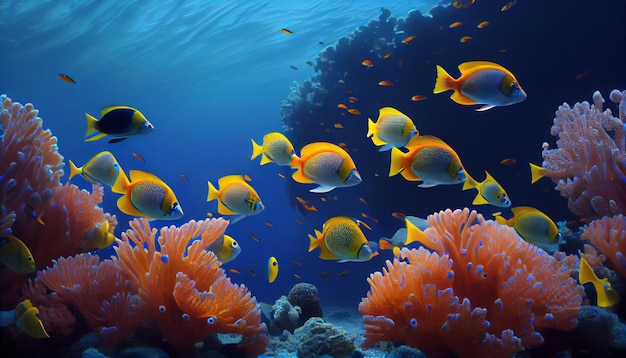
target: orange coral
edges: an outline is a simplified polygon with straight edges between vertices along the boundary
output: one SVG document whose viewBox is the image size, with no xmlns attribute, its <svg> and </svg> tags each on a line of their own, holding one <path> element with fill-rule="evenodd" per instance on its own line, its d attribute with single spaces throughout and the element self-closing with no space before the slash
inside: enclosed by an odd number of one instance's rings
<svg viewBox="0 0 626 358">
<path fill-rule="evenodd" d="M 580 239 L 590 241 L 600 252 L 608 258 L 612 265 L 613 269 L 619 273 L 622 277 L 626 277 L 626 217 L 621 214 L 611 217 L 606 217 L 592 221 L 589 225 L 584 228 Z"/>
<path fill-rule="evenodd" d="M 122 234 L 122 239 L 117 241 L 119 246 L 115 247 L 119 259 L 113 258 L 128 274 L 132 283 L 137 286 L 144 304 L 145 315 L 157 322 L 163 336 L 171 345 L 180 350 L 192 350 L 195 343 L 214 333 L 234 333 L 243 335 L 239 346 L 251 354 L 262 354 L 267 344 L 266 327 L 261 321 L 256 301 L 250 294 L 245 286 L 233 284 L 226 276 L 215 255 L 206 249 L 223 234 L 228 222 L 222 219 L 198 221 L 193 220 L 179 227 L 163 227 L 158 238 L 159 250 L 156 246 L 157 229 L 151 229 L 146 219 L 136 219 L 130 222 L 131 229 Z"/>
<path fill-rule="evenodd" d="M 430 253 L 424 249 L 401 251 L 401 259 L 387 264 L 387 269 L 371 275 L 369 279 L 371 290 L 359 305 L 366 327 L 366 346 L 385 340 L 399 340 L 423 350 L 430 356 L 442 356 L 452 351 L 460 357 L 509 356 L 525 347 L 543 343 L 542 330 L 551 328 L 569 331 L 575 327 L 583 291 L 569 275 L 565 265 L 534 246 L 520 239 L 512 229 L 484 219 L 479 213 L 466 209 L 453 211 L 449 210 L 428 216 L 429 227 L 419 241 L 436 252 Z"/>
</svg>

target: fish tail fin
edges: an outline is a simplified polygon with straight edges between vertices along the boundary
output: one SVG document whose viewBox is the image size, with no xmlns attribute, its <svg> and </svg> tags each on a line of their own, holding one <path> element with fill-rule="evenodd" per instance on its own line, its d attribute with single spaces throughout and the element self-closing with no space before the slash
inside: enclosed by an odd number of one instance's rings
<svg viewBox="0 0 626 358">
<path fill-rule="evenodd" d="M 207 202 L 218 199 L 218 195 L 219 193 L 218 188 L 217 190 L 209 180 L 208 183 L 208 191 Z"/>
<path fill-rule="evenodd" d="M 391 163 L 389 173 L 389 177 L 394 176 L 401 172 L 405 169 L 404 167 L 404 163 L 405 155 L 402 151 L 395 147 L 391 149 Z"/>
<path fill-rule="evenodd" d="M 435 94 L 441 93 L 450 90 L 456 91 L 457 89 L 456 81 L 444 68 L 439 65 L 436 66 L 437 72 L 437 76 L 435 86 L 433 92 Z"/>
<path fill-rule="evenodd" d="M 106 136 L 106 134 L 101 132 L 97 129 L 97 125 L 98 121 L 95 117 L 92 116 L 87 113 L 85 113 L 87 124 L 87 130 L 85 136 L 85 141 L 88 142 L 94 141 L 102 138 Z"/>
<path fill-rule="evenodd" d="M 251 139 L 252 146 L 253 148 L 253 152 L 250 160 L 254 160 L 257 157 L 263 153 L 263 147 L 255 142 L 254 139 Z"/>
<path fill-rule="evenodd" d="M 371 118 L 368 118 L 368 131 L 366 137 L 368 138 L 372 136 L 377 132 L 375 123 L 373 122 Z"/>
<path fill-rule="evenodd" d="M 322 234 L 319 230 L 315 230 L 315 236 L 314 236 L 310 234 L 308 235 L 310 243 L 309 246 L 308 252 L 310 252 L 320 246 L 320 243 L 322 238 Z"/>
<path fill-rule="evenodd" d="M 70 170 L 69 179 L 67 180 L 70 180 L 75 176 L 82 173 L 82 168 L 77 167 L 75 164 L 72 160 L 69 160 Z"/>
<path fill-rule="evenodd" d="M 466 169 L 465 171 L 465 175 L 466 177 L 462 190 L 476 189 L 479 183 L 469 175 L 469 174 Z"/>
<path fill-rule="evenodd" d="M 435 246 L 434 243 L 426 233 L 415 225 L 409 220 L 405 219 L 406 226 L 407 230 L 407 238 L 405 244 L 405 246 L 411 243 L 415 242 L 419 242 L 426 246 L 426 247 L 431 248 Z"/>
<path fill-rule="evenodd" d="M 540 166 L 536 165 L 532 163 L 529 163 L 531 170 L 531 185 L 546 175 L 543 173 L 545 172 L 544 168 Z"/>
</svg>

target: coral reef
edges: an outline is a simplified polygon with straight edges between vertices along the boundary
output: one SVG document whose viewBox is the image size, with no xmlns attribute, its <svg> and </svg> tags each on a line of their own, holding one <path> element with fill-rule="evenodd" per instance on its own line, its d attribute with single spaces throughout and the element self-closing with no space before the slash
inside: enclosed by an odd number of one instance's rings
<svg viewBox="0 0 626 358">
<path fill-rule="evenodd" d="M 577 103 L 571 108 L 566 102 L 558 108 L 551 131 L 552 135 L 559 137 L 556 149 L 544 149 L 542 153 L 543 159 L 541 174 L 548 176 L 557 183 L 556 188 L 568 201 L 568 207 L 578 218 L 591 219 L 620 214 L 626 214 L 626 162 L 624 118 L 623 111 L 625 105 L 624 92 L 613 91 L 610 96 L 611 100 L 618 103 L 621 119 L 613 116 L 610 109 L 603 110 L 604 99 L 598 91 L 593 94 L 593 105 L 587 102 Z"/>
<path fill-rule="evenodd" d="M 597 250 L 608 258 L 612 265 L 612 268 L 619 273 L 622 277 L 626 278 L 626 217 L 622 214 L 611 217 L 605 217 L 593 221 L 587 226 L 583 228 L 583 233 L 580 239 L 590 241 Z"/>
<path fill-rule="evenodd" d="M 288 294 L 287 299 L 294 306 L 299 306 L 301 310 L 299 321 L 300 326 L 304 324 L 310 317 L 323 317 L 323 313 L 318 291 L 317 287 L 309 283 L 297 283 L 292 288 Z"/>
<path fill-rule="evenodd" d="M 569 270 L 561 263 L 543 251 L 519 238 L 511 228 L 486 220 L 479 214 L 468 209 L 452 211 L 448 210 L 428 216 L 429 227 L 419 241 L 434 252 L 422 248 L 415 250 L 401 249 L 400 258 L 389 263 L 384 271 L 372 274 L 368 280 L 371 290 L 359 305 L 366 329 L 364 347 L 372 347 L 376 342 L 398 340 L 422 350 L 429 356 L 445 356 L 451 351 L 460 357 L 511 356 L 522 349 L 543 343 L 542 331 L 551 329 L 569 331 L 576 327 L 576 320 L 582 300 L 583 289 L 570 276 Z"/>
<path fill-rule="evenodd" d="M 271 315 L 272 319 L 271 319 L 269 328 L 271 333 L 273 331 L 280 335 L 284 329 L 293 332 L 299 325 L 299 317 L 302 309 L 298 306 L 293 306 L 284 295 L 275 301 Z"/>
<path fill-rule="evenodd" d="M 326 322 L 320 317 L 313 317 L 305 322 L 305 324 L 295 330 L 295 335 L 299 342 L 297 350 L 298 356 L 304 358 L 325 356 L 324 355 L 334 357 L 352 357 L 355 352 L 356 348 L 353 341 L 347 337 L 346 331 Z"/>
</svg>

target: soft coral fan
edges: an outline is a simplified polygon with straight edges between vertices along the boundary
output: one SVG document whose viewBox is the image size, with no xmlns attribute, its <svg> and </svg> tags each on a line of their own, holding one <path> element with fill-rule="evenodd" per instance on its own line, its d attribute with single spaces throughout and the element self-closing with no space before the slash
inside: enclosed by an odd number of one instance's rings
<svg viewBox="0 0 626 358">
<path fill-rule="evenodd" d="M 449 210 L 428 216 L 429 227 L 419 241 L 436 252 L 431 253 L 423 248 L 416 250 L 402 249 L 399 259 L 387 263 L 387 268 L 371 275 L 368 281 L 372 289 L 359 305 L 359 311 L 364 315 L 366 346 L 371 346 L 379 341 L 401 340 L 410 345 L 422 349 L 429 356 L 444 356 L 451 350 L 460 357 L 502 357 L 511 356 L 524 347 L 540 344 L 544 341 L 540 331 L 546 329 L 572 330 L 575 326 L 583 291 L 569 275 L 569 270 L 542 250 L 520 239 L 512 229 L 484 219 L 479 213 L 466 209 L 453 211 Z"/>
<path fill-rule="evenodd" d="M 626 277 L 626 217 L 623 215 L 617 215 L 613 217 L 606 217 L 592 221 L 589 225 L 584 228 L 581 236 L 581 240 L 589 240 L 595 247 L 598 250 L 608 258 L 614 268 L 622 277 Z"/>
<path fill-rule="evenodd" d="M 610 97 L 613 102 L 619 103 L 620 118 L 614 117 L 610 109 L 602 111 L 604 100 L 599 92 L 594 93 L 592 106 L 587 102 L 577 103 L 571 108 L 566 102 L 558 108 L 551 131 L 552 135 L 559 137 L 556 149 L 543 149 L 542 174 L 548 176 L 557 183 L 556 189 L 568 200 L 568 208 L 578 217 L 588 219 L 620 214 L 626 214 L 626 161 L 624 119 L 624 108 L 626 104 L 623 93 L 615 90 Z"/>
</svg>

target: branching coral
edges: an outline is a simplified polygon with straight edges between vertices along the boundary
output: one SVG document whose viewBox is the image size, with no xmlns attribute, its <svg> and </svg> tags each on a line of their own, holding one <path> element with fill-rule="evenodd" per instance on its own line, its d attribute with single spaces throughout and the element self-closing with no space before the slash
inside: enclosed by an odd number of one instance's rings
<svg viewBox="0 0 626 358">
<path fill-rule="evenodd" d="M 576 325 L 576 319 L 582 299 L 583 290 L 569 275 L 569 270 L 542 250 L 520 239 L 512 229 L 484 219 L 479 213 L 466 209 L 453 211 L 449 210 L 428 216 L 429 227 L 420 238 L 420 242 L 436 252 L 431 253 L 424 249 L 401 251 L 400 258 L 387 263 L 387 268 L 371 275 L 368 281 L 372 289 L 359 305 L 366 328 L 365 346 L 371 346 L 379 341 L 399 340 L 423 350 L 429 356 L 442 356 L 451 351 L 461 357 L 510 356 L 524 347 L 540 344 L 544 341 L 540 331 L 548 329 L 572 330 Z"/>
<path fill-rule="evenodd" d="M 556 189 L 568 200 L 568 208 L 578 217 L 588 219 L 626 213 L 626 160 L 624 124 L 620 118 L 614 117 L 609 109 L 602 111 L 604 100 L 598 91 L 593 96 L 593 106 L 587 102 L 577 103 L 571 108 L 566 102 L 558 108 L 551 131 L 552 135 L 559 137 L 556 149 L 546 149 L 542 152 L 543 160 L 541 174 L 548 176 L 557 183 Z M 610 97 L 615 102 L 619 104 L 621 118 L 626 104 L 623 93 L 614 90 Z"/>
<path fill-rule="evenodd" d="M 612 265 L 613 269 L 619 273 L 622 277 L 626 277 L 626 218 L 623 214 L 612 217 L 606 217 L 595 220 L 583 229 L 583 233 L 580 239 L 590 241 L 598 250 L 608 258 Z"/>
</svg>

